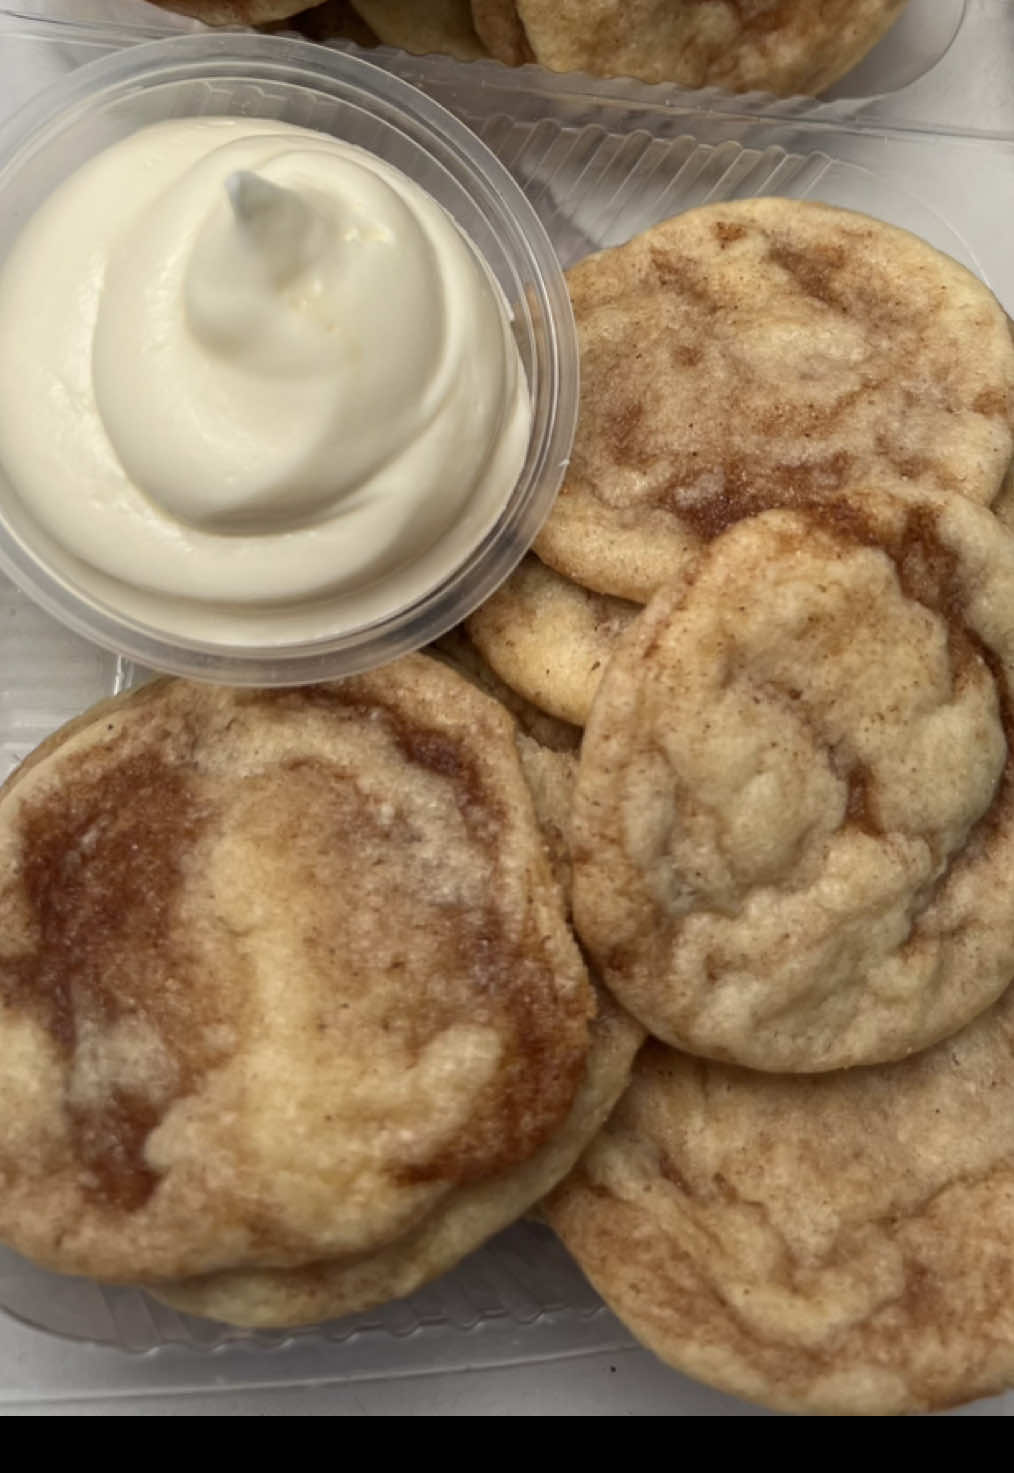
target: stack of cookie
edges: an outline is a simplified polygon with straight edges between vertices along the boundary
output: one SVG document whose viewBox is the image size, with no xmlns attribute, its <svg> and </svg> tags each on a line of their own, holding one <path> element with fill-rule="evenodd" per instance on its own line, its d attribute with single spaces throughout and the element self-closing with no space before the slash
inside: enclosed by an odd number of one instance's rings
<svg viewBox="0 0 1014 1473">
<path fill-rule="evenodd" d="M 318 1322 L 412 1292 L 531 1207 L 569 1171 L 623 1092 L 643 1032 L 593 986 L 568 924 L 565 899 L 546 850 L 561 847 L 553 793 L 565 790 L 564 755 L 520 734 L 507 711 L 437 660 L 414 655 L 370 676 L 294 691 L 231 691 L 163 679 L 84 715 L 37 750 L 0 792 L 0 1239 L 48 1268 L 141 1285 L 176 1307 L 246 1326 Z M 538 825 L 544 799 L 549 847 Z"/>
<path fill-rule="evenodd" d="M 495 669 L 534 703 L 582 726 L 611 643 L 659 586 L 693 564 L 702 547 L 732 521 L 774 505 L 836 504 L 855 487 L 919 486 L 993 506 L 1002 517 L 1014 495 L 1009 401 L 1012 353 L 1009 323 L 991 293 L 967 271 L 906 231 L 830 206 L 770 198 L 706 207 L 677 216 L 626 245 L 584 260 L 568 276 L 581 344 L 581 421 L 567 482 L 531 558 L 471 622 L 470 634 Z"/>
<path fill-rule="evenodd" d="M 744 1396 L 792 1410 L 883 1412 L 937 1406 L 997 1389 L 1014 1377 L 1014 673 L 1014 537 L 1004 524 L 1014 483 L 1014 345 L 1003 309 L 970 273 L 904 232 L 832 207 L 766 199 L 694 210 L 576 268 L 570 278 L 582 349 L 582 415 L 570 474 L 533 557 L 468 624 L 475 643 L 502 679 L 552 715 L 584 727 L 569 831 L 573 925 L 602 981 L 652 1036 L 617 1113 L 545 1210 L 604 1298 L 669 1363 Z"/>
<path fill-rule="evenodd" d="M 889 30 L 908 0 L 773 0 L 741 0 L 703 4 L 698 0 L 531 0 L 328 0 L 306 8 L 306 0 L 155 0 L 160 4 L 214 24 L 260 24 L 283 21 L 317 40 L 348 38 L 367 45 L 380 42 L 419 54 L 445 53 L 467 61 L 489 56 L 513 67 L 534 61 L 551 70 L 677 83 L 692 88 L 713 86 L 736 92 L 761 91 L 787 95 L 821 93 L 857 64 Z"/>
<path fill-rule="evenodd" d="M 792 1411 L 919 1410 L 983 1394 L 1014 1381 L 1014 542 L 1014 343 L 1005 313 L 973 275 L 905 232 L 830 206 L 766 199 L 694 210 L 577 267 L 569 276 L 582 348 L 582 414 L 568 479 L 532 555 L 488 604 L 432 651 L 339 683 L 286 691 L 225 690 L 164 679 L 85 715 L 44 744 L 0 790 L 0 1240 L 56 1270 L 142 1285 L 174 1307 L 247 1326 L 317 1322 L 410 1293 L 536 1204 L 630 1329 L 671 1364 L 731 1391 Z"/>
</svg>

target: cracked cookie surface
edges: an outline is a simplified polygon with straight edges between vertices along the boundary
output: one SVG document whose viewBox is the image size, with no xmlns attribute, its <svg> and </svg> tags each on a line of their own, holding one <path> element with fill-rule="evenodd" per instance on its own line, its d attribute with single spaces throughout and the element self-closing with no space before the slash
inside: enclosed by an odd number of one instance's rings
<svg viewBox="0 0 1014 1473">
<path fill-rule="evenodd" d="M 455 1214 L 456 1193 L 496 1179 L 494 1198 L 567 1123 L 586 1067 L 595 999 L 552 874 L 509 715 L 450 669 L 417 655 L 343 683 L 284 691 L 243 691 L 161 681 L 88 714 L 42 746 L 0 792 L 0 1237 L 46 1266 L 113 1280 L 172 1278 L 239 1265 L 282 1266 L 379 1251 L 433 1214 Z M 471 1247 L 484 1236 L 470 1206 Z"/>
<path fill-rule="evenodd" d="M 148 1286 L 155 1297 L 181 1311 L 244 1326 L 268 1328 L 318 1323 L 357 1312 L 387 1300 L 406 1296 L 453 1265 L 484 1238 L 505 1227 L 534 1206 L 570 1170 L 590 1140 L 597 1134 L 629 1082 L 632 1063 L 644 1037 L 642 1029 L 605 993 L 598 989 L 598 1008 L 591 1027 L 588 1057 L 571 1110 L 561 1129 L 529 1161 L 505 1178 L 478 1182 L 457 1192 L 453 1212 L 438 1212 L 391 1245 L 366 1258 L 324 1261 L 293 1269 L 229 1271 L 177 1283 Z"/>
<path fill-rule="evenodd" d="M 1012 992 L 957 1036 L 905 1062 L 814 1077 L 777 1077 L 696 1060 L 650 1042 L 638 1058 L 631 1088 L 574 1173 L 546 1203 L 544 1213 L 601 1294 L 639 1339 L 671 1365 L 722 1389 L 775 1408 L 799 1413 L 892 1414 L 932 1410 L 1000 1391 L 1014 1378 L 1014 996 Z"/>
<path fill-rule="evenodd" d="M 601 684 L 582 744 L 572 830 L 575 926 L 610 989 L 650 1031 L 676 1048 L 765 1070 L 818 1071 L 901 1057 L 955 1031 L 992 1003 L 1014 976 L 1014 782 L 1010 754 L 1014 729 L 1014 539 L 988 511 L 963 499 L 853 492 L 847 503 L 768 513 L 735 524 L 710 545 L 691 580 L 661 591 L 620 640 Z"/>
<path fill-rule="evenodd" d="M 643 603 L 730 520 L 803 499 L 841 499 L 855 486 L 904 484 L 962 495 L 1006 513 L 1014 448 L 1014 342 L 1006 315 L 988 289 L 960 265 L 907 232 L 849 211 L 783 199 L 758 199 L 692 210 L 579 264 L 568 275 L 581 344 L 582 406 L 568 477 L 534 548 L 545 563 L 590 589 Z"/>
</svg>

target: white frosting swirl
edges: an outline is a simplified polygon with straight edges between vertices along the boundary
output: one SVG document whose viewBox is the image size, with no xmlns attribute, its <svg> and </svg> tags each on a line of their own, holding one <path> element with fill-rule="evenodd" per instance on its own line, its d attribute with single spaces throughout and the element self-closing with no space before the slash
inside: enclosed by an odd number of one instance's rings
<svg viewBox="0 0 1014 1473">
<path fill-rule="evenodd" d="M 377 616 L 368 589 L 396 572 L 406 602 L 461 560 L 465 531 L 474 539 L 509 496 L 523 464 L 532 420 L 527 385 L 503 298 L 477 253 L 443 209 L 412 181 L 371 155 L 325 135 L 277 123 L 234 119 L 186 119 L 145 128 L 96 157 L 60 186 L 28 224 L 0 273 L 0 462 L 25 508 L 69 559 L 69 575 L 122 608 L 169 629 L 225 638 L 310 636 L 327 630 L 329 598 L 357 593 L 361 615 Z"/>
</svg>

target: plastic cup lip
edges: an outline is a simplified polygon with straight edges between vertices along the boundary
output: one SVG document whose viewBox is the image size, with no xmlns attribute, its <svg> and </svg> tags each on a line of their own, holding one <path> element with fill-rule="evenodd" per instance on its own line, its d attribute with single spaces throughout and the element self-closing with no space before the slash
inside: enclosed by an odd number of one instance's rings
<svg viewBox="0 0 1014 1473">
<path fill-rule="evenodd" d="M 511 303 L 534 317 L 539 329 L 532 370 L 533 429 L 523 473 L 498 518 L 453 571 L 414 602 L 376 620 L 307 642 L 246 645 L 183 637 L 147 626 L 75 587 L 0 519 L 0 568 L 38 605 L 76 633 L 121 656 L 167 673 L 237 685 L 293 685 L 356 674 L 419 648 L 457 624 L 495 590 L 529 548 L 552 505 L 567 466 L 578 418 L 579 360 L 576 330 L 565 278 L 548 234 L 514 177 L 469 127 L 416 87 L 358 56 L 285 37 L 229 32 L 208 32 L 141 43 L 90 63 L 46 89 L 0 127 L 0 199 L 47 141 L 73 127 L 75 122 L 150 88 L 178 82 L 269 83 L 303 94 L 316 92 L 372 113 L 418 147 L 468 195 L 505 254 L 527 300 Z M 276 116 L 243 106 L 243 116 Z"/>
</svg>

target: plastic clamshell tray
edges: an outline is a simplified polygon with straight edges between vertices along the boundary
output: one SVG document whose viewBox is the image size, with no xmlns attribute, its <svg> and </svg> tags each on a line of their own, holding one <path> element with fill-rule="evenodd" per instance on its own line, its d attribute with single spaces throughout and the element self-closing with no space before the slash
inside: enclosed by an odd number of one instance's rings
<svg viewBox="0 0 1014 1473">
<path fill-rule="evenodd" d="M 915 232 L 976 271 L 1014 316 L 1014 255 L 1010 248 L 1011 205 L 1014 200 L 1014 5 L 1005 0 L 913 0 L 896 30 L 826 100 L 741 97 L 550 74 L 531 66 L 514 73 L 495 64 L 412 57 L 384 48 L 363 55 L 419 86 L 472 127 L 513 173 L 536 208 L 566 266 L 680 211 L 708 202 L 763 195 L 811 198 L 862 210 Z M 604 1307 L 545 1228 L 523 1222 L 413 1298 L 336 1324 L 286 1335 L 233 1331 L 168 1311 L 137 1290 L 105 1288 L 44 1273 L 0 1248 L 0 1306 L 13 1320 L 96 1348 L 72 1367 L 34 1348 L 20 1353 L 0 1389 L 0 1406 L 107 1394 L 113 1379 L 120 1394 L 202 1387 L 299 1386 L 580 1356 L 631 1345 L 630 1337 Z M 132 684 L 144 673 L 67 633 L 0 577 L 0 780 L 51 731 L 89 705 Z M 166 36 L 168 28 L 90 23 L 85 4 L 73 22 L 53 21 L 0 7 L 0 119 L 41 85 L 116 49 Z M 667 1411 L 697 1410 L 701 1393 L 673 1375 Z M 1014 1414 L 1014 1393 L 982 1407 Z M 709 1410 L 747 1410 L 729 1398 L 713 1397 Z"/>
</svg>

